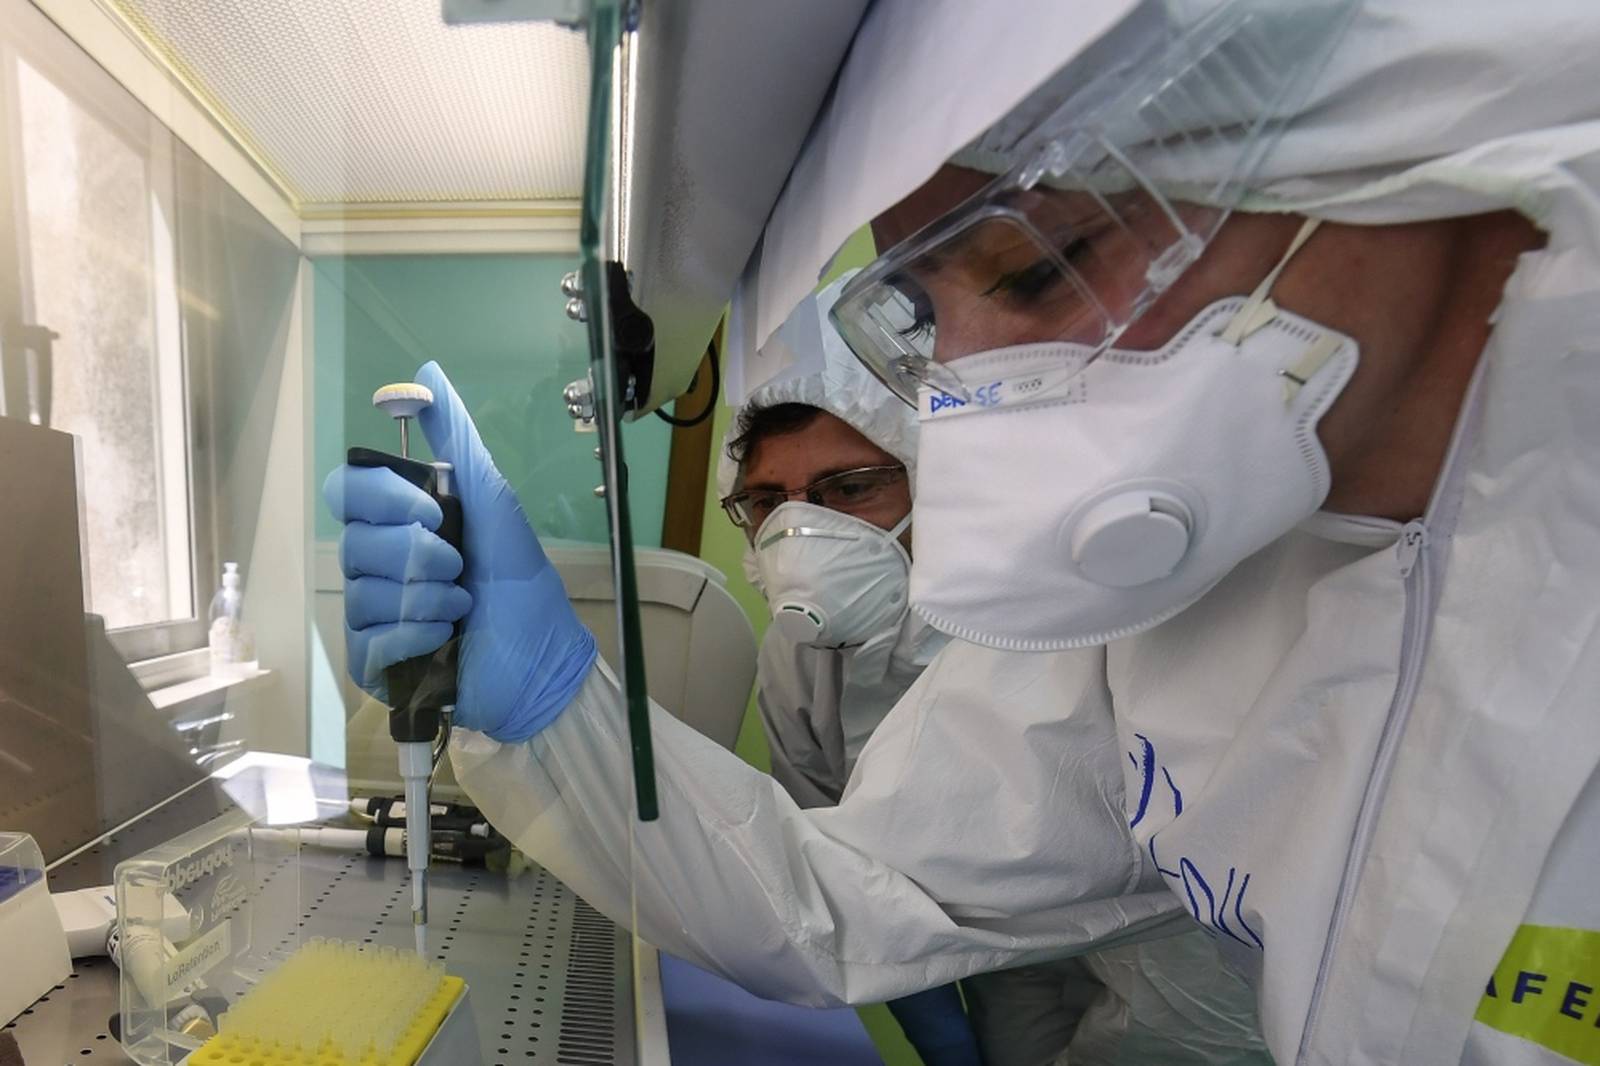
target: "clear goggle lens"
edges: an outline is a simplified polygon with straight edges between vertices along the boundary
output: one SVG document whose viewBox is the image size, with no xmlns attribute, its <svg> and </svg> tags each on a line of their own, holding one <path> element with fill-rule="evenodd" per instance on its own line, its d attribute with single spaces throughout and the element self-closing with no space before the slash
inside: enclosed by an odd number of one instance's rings
<svg viewBox="0 0 1600 1066">
<path fill-rule="evenodd" d="M 945 364 L 975 352 L 1029 344 L 1065 341 L 1097 350 L 1109 345 L 1162 289 L 1151 281 L 1158 273 L 1180 273 L 1204 246 L 1200 233 L 1221 221 L 1219 209 L 1160 203 L 1140 188 L 1109 194 L 1040 189 L 1017 193 L 968 214 L 883 273 L 848 287 L 833 311 L 834 322 L 853 349 L 896 394 L 914 404 L 918 387 L 928 385 L 966 400 L 961 380 Z"/>
<path fill-rule="evenodd" d="M 987 158 L 1017 161 L 975 196 L 888 251 L 851 281 L 831 312 L 835 326 L 859 357 L 900 397 L 913 405 L 923 385 L 969 400 L 960 378 L 945 365 L 965 355 L 1019 345 L 1066 341 L 1098 353 L 1115 342 L 1199 257 L 1251 180 L 1301 94 L 1337 38 L 1351 4 L 1345 0 L 1311 1 L 1292 10 L 1236 1 L 1195 26 L 1172 26 L 1148 35 L 1145 48 L 1085 83 L 1063 78 L 1063 101 L 1049 117 L 1015 139 L 985 137 L 953 162 L 988 169 Z"/>
</svg>

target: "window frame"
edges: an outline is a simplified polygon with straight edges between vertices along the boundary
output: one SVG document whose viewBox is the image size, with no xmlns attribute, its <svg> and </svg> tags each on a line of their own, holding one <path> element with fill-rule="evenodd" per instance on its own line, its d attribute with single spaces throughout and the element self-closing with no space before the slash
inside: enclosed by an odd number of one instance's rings
<svg viewBox="0 0 1600 1066">
<path fill-rule="evenodd" d="M 31 322 L 33 305 L 25 162 L 22 157 L 19 59 L 125 143 L 144 161 L 149 203 L 151 240 L 151 313 L 155 345 L 153 395 L 156 406 L 163 506 L 162 535 L 170 583 L 186 555 L 189 599 L 186 617 L 105 631 L 124 661 L 135 663 L 194 651 L 207 646 L 209 593 L 220 571 L 215 542 L 213 466 L 208 445 L 212 434 L 197 431 L 207 417 L 202 401 L 207 369 L 198 365 L 181 296 L 184 265 L 181 241 L 176 136 L 94 60 L 30 5 L 23 4 L 23 17 L 13 21 L 0 39 L 0 133 L 7 141 L 0 160 L 9 161 L 10 196 L 0 196 L 0 213 L 10 213 L 16 245 L 19 319 Z M 181 510 L 187 536 L 170 536 Z M 84 516 L 84 480 L 79 474 L 80 527 Z M 85 612 L 92 610 L 87 579 L 83 588 Z"/>
</svg>

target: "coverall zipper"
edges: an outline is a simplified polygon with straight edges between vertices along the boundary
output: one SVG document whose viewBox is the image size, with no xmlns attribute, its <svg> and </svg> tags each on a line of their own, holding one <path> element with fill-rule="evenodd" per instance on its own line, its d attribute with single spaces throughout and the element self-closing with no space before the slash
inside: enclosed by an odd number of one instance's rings
<svg viewBox="0 0 1600 1066">
<path fill-rule="evenodd" d="M 1423 518 L 1402 525 L 1396 547 L 1396 563 L 1404 583 L 1405 600 L 1397 681 L 1361 805 L 1331 917 L 1295 1062 L 1299 1066 L 1309 1063 L 1309 1052 L 1320 1025 L 1328 977 L 1346 926 L 1405 731 L 1417 693 L 1435 608 L 1432 589 L 1442 541 L 1453 535 L 1459 510 L 1463 461 L 1469 439 L 1475 437 L 1485 363 L 1479 362 L 1444 457 L 1438 481 Z M 1353 519 L 1359 524 L 1391 524 L 1385 521 Z"/>
<path fill-rule="evenodd" d="M 1320 961 L 1296 1062 L 1306 1064 L 1309 1046 L 1319 1024 L 1327 977 L 1344 931 L 1361 872 L 1366 859 L 1399 748 L 1419 684 L 1424 649 L 1431 629 L 1431 561 L 1429 549 L 1429 528 L 1425 521 L 1415 520 L 1403 525 L 1395 548 L 1397 564 L 1405 584 L 1405 604 L 1397 682 L 1354 831 L 1329 926 L 1329 932 Z"/>
</svg>

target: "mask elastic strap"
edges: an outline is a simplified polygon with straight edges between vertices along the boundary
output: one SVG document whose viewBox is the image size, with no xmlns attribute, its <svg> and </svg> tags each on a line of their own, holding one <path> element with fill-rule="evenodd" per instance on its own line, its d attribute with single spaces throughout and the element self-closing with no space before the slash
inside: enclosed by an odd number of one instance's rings
<svg viewBox="0 0 1600 1066">
<path fill-rule="evenodd" d="M 884 531 L 884 535 L 891 540 L 898 540 L 899 536 L 909 527 L 912 517 L 912 511 L 908 511 L 907 515 L 891 529 Z"/>
<path fill-rule="evenodd" d="M 1253 333 L 1271 321 L 1277 315 L 1277 307 L 1270 297 L 1270 293 L 1284 269 L 1320 225 L 1321 219 L 1307 218 L 1278 262 L 1260 283 L 1220 334 L 1221 340 L 1236 346 Z"/>
</svg>

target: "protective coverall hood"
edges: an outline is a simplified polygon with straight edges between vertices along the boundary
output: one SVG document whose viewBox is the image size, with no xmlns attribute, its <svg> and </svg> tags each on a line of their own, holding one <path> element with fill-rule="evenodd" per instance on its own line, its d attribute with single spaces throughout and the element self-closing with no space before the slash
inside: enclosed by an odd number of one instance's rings
<svg viewBox="0 0 1600 1066">
<path fill-rule="evenodd" d="M 850 270 L 814 295 L 808 297 L 791 313 L 772 342 L 795 353 L 787 372 L 755 389 L 739 406 L 739 413 L 750 407 L 792 403 L 803 404 L 829 412 L 906 465 L 910 480 L 914 482 L 918 425 L 915 413 L 885 390 L 856 357 L 828 320 L 828 314 L 839 294 L 856 272 Z M 718 452 L 717 490 L 720 497 L 735 491 L 740 465 L 728 454 L 728 446 L 737 432 L 737 415 Z"/>
<path fill-rule="evenodd" d="M 859 362 L 829 321 L 828 311 L 855 272 L 850 270 L 799 305 L 770 342 L 789 354 L 788 371 L 753 391 L 740 406 L 718 452 L 717 485 L 719 497 L 735 491 L 739 483 L 740 466 L 727 449 L 738 429 L 738 415 L 751 407 L 793 403 L 815 407 L 834 415 L 905 465 L 909 484 L 914 484 L 918 430 L 916 414 L 892 395 Z M 818 671 L 840 672 L 841 701 L 836 713 L 843 726 L 843 768 L 829 784 L 834 793 L 841 792 L 863 746 L 883 716 L 947 640 L 913 612 L 904 611 L 897 625 L 872 637 L 865 646 L 842 652 L 804 647 L 771 628 L 763 640 L 763 675 L 776 690 L 809 690 Z M 766 594 L 753 547 L 747 547 L 742 560 L 746 578 Z M 839 660 L 824 668 L 823 658 Z"/>
<path fill-rule="evenodd" d="M 1452 216 L 1514 205 L 1539 221 L 1523 194 L 1548 169 L 1525 153 L 1484 170 L 1467 157 L 1505 140 L 1530 149 L 1529 132 L 1577 129 L 1593 119 L 1593 12 L 1586 0 L 1557 0 L 1537 12 L 1483 0 L 1451 4 L 1369 0 L 1356 11 L 1348 30 L 1242 205 L 1245 210 L 1296 210 L 1343 222 L 1392 222 Z M 818 120 L 734 296 L 732 325 L 748 364 L 851 233 L 917 187 L 960 150 L 1016 140 L 1010 116 L 1039 117 L 1027 99 L 1061 67 L 1119 25 L 1162 0 L 1108 0 L 1085 7 L 1044 0 L 1008 0 L 1006 18 L 996 18 L 994 4 L 975 7 L 953 0 L 884 0 L 873 5 L 839 77 L 839 88 Z M 755 386 L 784 363 L 763 351 L 760 362 L 733 376 Z M 1185 20 L 1198 18 L 1221 0 L 1165 0 Z M 1262 0 L 1256 6 L 1276 16 L 1295 10 L 1294 0 Z M 1004 159 L 981 169 L 1003 169 Z"/>
<path fill-rule="evenodd" d="M 735 491 L 739 484 L 740 464 L 731 457 L 728 447 L 738 430 L 738 416 L 749 408 L 791 403 L 812 406 L 834 415 L 905 465 L 909 485 L 915 482 L 918 423 L 914 412 L 888 392 L 856 358 L 827 318 L 830 308 L 855 272 L 851 270 L 800 304 L 771 341 L 796 353 L 786 373 L 754 390 L 740 407 L 718 451 L 717 488 L 720 497 Z M 944 640 L 916 616 L 907 611 L 896 634 L 879 634 L 868 670 L 877 681 L 888 667 L 890 652 L 901 665 L 925 665 Z M 763 587 L 753 548 L 747 547 L 742 560 L 745 575 L 759 590 Z M 864 732 L 851 747 L 850 764 L 865 739 Z"/>
</svg>

